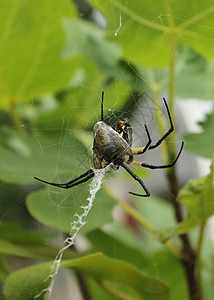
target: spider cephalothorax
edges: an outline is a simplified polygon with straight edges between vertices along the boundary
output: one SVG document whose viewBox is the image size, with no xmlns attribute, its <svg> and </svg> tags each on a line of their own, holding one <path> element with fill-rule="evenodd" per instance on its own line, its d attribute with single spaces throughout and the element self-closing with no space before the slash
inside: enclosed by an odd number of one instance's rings
<svg viewBox="0 0 214 300">
<path fill-rule="evenodd" d="M 123 120 L 117 122 L 117 124 L 115 128 L 115 132 L 116 130 L 124 140 L 128 143 L 131 148 L 132 144 L 132 128 L 129 120 L 127 118 Z"/>
<path fill-rule="evenodd" d="M 101 111 L 101 120 L 94 125 L 93 132 L 94 136 L 93 155 L 94 168 L 90 169 L 78 177 L 66 183 L 61 184 L 49 182 L 35 177 L 34 178 L 44 183 L 54 186 L 67 189 L 78 185 L 89 180 L 90 178 L 94 177 L 94 169 L 100 169 L 105 167 L 110 164 L 115 171 L 121 166 L 139 183 L 144 190 L 146 194 L 138 194 L 131 192 L 128 193 L 138 196 L 145 197 L 151 196 L 143 181 L 126 165 L 131 164 L 152 169 L 163 169 L 172 167 L 178 159 L 183 149 L 184 142 L 182 142 L 179 152 L 173 162 L 165 165 L 154 165 L 136 161 L 133 160 L 133 156 L 142 154 L 149 150 L 157 148 L 169 135 L 174 129 L 174 127 L 166 100 L 163 98 L 164 103 L 166 108 L 170 124 L 170 128 L 157 142 L 153 144 L 147 127 L 144 123 L 144 126 L 148 140 L 144 147 L 138 148 L 131 148 L 132 144 L 132 129 L 129 120 L 125 119 L 117 122 L 115 130 L 103 121 L 103 104 L 104 92 L 102 92 Z"/>
</svg>

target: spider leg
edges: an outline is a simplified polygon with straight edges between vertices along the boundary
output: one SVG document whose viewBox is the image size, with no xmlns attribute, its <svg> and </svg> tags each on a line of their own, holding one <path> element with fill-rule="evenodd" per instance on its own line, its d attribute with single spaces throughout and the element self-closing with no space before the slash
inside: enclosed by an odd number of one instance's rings
<svg viewBox="0 0 214 300">
<path fill-rule="evenodd" d="M 169 135 L 174 129 L 173 123 L 172 120 L 169 109 L 168 105 L 165 98 L 163 98 L 163 99 L 167 112 L 170 124 L 170 128 L 169 129 L 155 144 L 150 146 L 149 149 L 153 149 L 157 147 L 161 144 L 163 140 L 165 140 L 168 135 L 169 137 Z"/>
<path fill-rule="evenodd" d="M 158 165 L 160 166 L 155 165 L 151 165 L 146 163 L 135 161 L 133 161 L 130 163 L 138 166 L 141 166 L 146 168 L 155 169 L 160 169 L 169 168 L 173 166 L 174 166 L 174 165 L 177 161 L 183 149 L 184 143 L 183 141 L 180 149 L 176 157 L 172 163 L 164 165 Z"/>
<path fill-rule="evenodd" d="M 157 147 L 161 144 L 163 140 L 165 140 L 170 133 L 174 130 L 174 128 L 172 120 L 168 106 L 166 101 L 164 97 L 163 100 L 165 104 L 169 120 L 170 124 L 170 129 L 158 140 L 155 144 L 150 146 L 151 142 L 149 145 L 149 148 L 148 146 L 141 148 L 136 148 L 132 149 L 133 155 L 137 155 L 142 154 L 147 150 L 149 150 L 153 149 Z M 150 139 L 150 137 L 147 127 L 146 128 L 147 134 Z M 146 149 L 146 150 L 143 149 L 147 148 Z"/>
<path fill-rule="evenodd" d="M 141 179 L 133 172 L 124 164 L 120 165 L 133 177 L 133 179 L 137 181 L 143 188 L 146 193 L 145 195 L 135 193 L 131 192 L 128 192 L 131 194 L 137 196 L 144 197 L 148 197 L 150 196 L 150 192 L 149 191 Z"/>
<path fill-rule="evenodd" d="M 93 169 L 91 169 L 89 170 L 78 177 L 66 183 L 62 184 L 58 183 L 54 183 L 43 180 L 36 177 L 33 177 L 37 180 L 43 183 L 58 187 L 68 189 L 78 185 L 89 180 L 90 178 L 94 177 L 94 173 Z"/>
<path fill-rule="evenodd" d="M 148 140 L 148 141 L 145 147 L 141 148 L 133 148 L 132 151 L 133 155 L 143 154 L 144 153 L 151 148 L 149 147 L 151 143 L 151 137 L 150 135 L 146 124 L 144 124 L 145 129 L 147 134 Z"/>
</svg>

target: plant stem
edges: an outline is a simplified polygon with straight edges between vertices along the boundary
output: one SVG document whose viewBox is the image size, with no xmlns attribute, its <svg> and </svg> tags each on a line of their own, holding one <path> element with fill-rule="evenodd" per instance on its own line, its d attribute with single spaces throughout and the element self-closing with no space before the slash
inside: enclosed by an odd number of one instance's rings
<svg viewBox="0 0 214 300">
<path fill-rule="evenodd" d="M 87 284 L 86 280 L 85 279 L 84 275 L 80 274 L 82 273 L 76 272 L 76 277 L 79 284 L 80 289 L 81 289 L 83 299 L 85 300 L 89 300 L 91 299 Z"/>
<path fill-rule="evenodd" d="M 159 95 L 160 89 L 160 88 L 156 80 L 154 73 L 152 69 L 150 69 L 147 71 L 149 79 L 149 83 L 153 93 L 154 104 L 155 108 L 157 107 L 157 108 L 159 107 L 160 99 Z M 161 136 L 163 136 L 165 132 L 165 129 L 164 122 L 159 109 L 156 109 L 155 110 L 155 116 L 157 121 L 159 134 Z M 164 163 L 167 163 L 167 148 L 166 143 L 163 143 L 161 149 L 161 153 L 163 160 Z"/>
<path fill-rule="evenodd" d="M 186 275 L 189 290 L 190 300 L 200 300 L 199 289 L 198 283 L 196 279 L 195 272 L 196 260 L 196 256 L 191 244 L 189 238 L 187 234 L 183 234 L 179 236 L 182 242 L 182 257 L 181 261 L 183 265 Z M 176 46 L 176 42 L 177 36 L 176 31 L 172 25 L 172 29 L 168 33 L 171 56 L 170 61 L 169 84 L 169 105 L 171 114 L 174 120 L 174 105 L 175 83 L 175 64 Z M 179 186 L 175 166 L 166 173 L 170 188 L 172 197 L 171 196 L 171 201 L 174 208 L 175 215 L 177 222 L 183 222 L 183 217 L 181 203 L 177 202 L 177 198 L 179 190 Z M 173 143 L 169 143 L 168 146 L 169 160 L 174 159 L 176 151 L 175 152 L 175 147 Z M 169 141 L 173 141 L 175 133 L 174 132 L 169 136 Z"/>
</svg>

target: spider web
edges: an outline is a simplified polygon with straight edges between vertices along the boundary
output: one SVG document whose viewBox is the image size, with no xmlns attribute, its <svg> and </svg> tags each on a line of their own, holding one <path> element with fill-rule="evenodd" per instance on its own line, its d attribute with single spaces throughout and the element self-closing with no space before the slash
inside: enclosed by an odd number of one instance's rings
<svg viewBox="0 0 214 300">
<path fill-rule="evenodd" d="M 132 99 L 131 105 L 124 110 L 117 110 L 117 96 L 111 106 L 108 105 L 108 92 L 105 93 L 104 108 L 105 122 L 114 128 L 117 121 L 128 116 L 131 120 L 133 131 L 134 147 L 144 146 L 147 140 L 143 124 L 147 124 L 149 130 L 152 134 L 152 139 L 157 140 L 159 136 L 155 121 L 155 115 L 158 110 L 162 117 L 166 118 L 166 112 L 162 105 L 161 100 L 159 105 L 155 105 L 150 97 L 142 97 L 140 101 L 131 90 L 127 80 L 127 85 L 129 86 Z M 92 207 L 94 198 L 101 185 L 102 179 L 107 170 L 102 170 L 101 174 L 97 175 L 90 186 L 89 192 L 92 198 L 88 197 L 88 182 L 84 187 L 80 186 L 74 188 L 68 191 L 58 190 L 54 188 L 50 187 L 49 194 L 51 201 L 56 204 L 56 208 L 65 208 L 74 205 L 77 209 L 81 208 L 83 201 L 88 201 L 88 208 L 82 210 L 84 218 L 77 212 L 76 216 L 70 216 L 71 232 L 73 238 L 67 237 L 65 240 L 66 246 L 63 245 L 54 262 L 51 270 L 50 277 L 54 278 L 58 272 L 59 267 L 64 251 L 69 247 L 75 243 L 76 236 L 79 231 L 85 224 L 88 212 Z M 82 132 L 77 129 L 71 129 L 69 125 L 69 120 L 75 115 L 75 111 L 80 105 L 82 110 L 90 110 L 94 116 L 94 120 L 100 120 L 100 114 L 99 109 L 95 112 L 87 105 L 81 105 L 76 99 L 76 104 L 72 108 L 72 112 L 66 113 L 61 122 L 62 126 L 59 129 L 59 139 L 56 145 L 51 144 L 44 145 L 42 140 L 39 135 L 35 131 L 35 140 L 40 147 L 41 152 L 45 152 L 44 157 L 44 164 L 46 164 L 45 160 L 48 152 L 53 147 L 57 147 L 58 151 L 58 155 L 53 162 L 54 169 L 55 169 L 53 181 L 66 182 L 68 178 L 73 177 L 72 171 L 61 174 L 62 167 L 60 163 L 64 148 L 69 147 L 71 155 L 75 148 L 72 144 L 77 142 L 75 140 L 69 143 L 70 135 L 78 135 L 78 139 L 85 139 L 90 140 L 87 145 L 92 149 L 93 137 L 91 133 L 86 137 Z M 78 164 L 80 174 L 92 166 L 92 152 L 86 153 L 80 152 Z M 169 191 L 166 182 L 163 183 L 163 174 L 160 172 L 157 180 L 158 184 L 154 188 L 154 178 L 148 180 L 149 189 L 153 191 L 157 188 L 158 191 L 161 185 L 165 193 Z M 155 164 L 160 162 L 161 154 L 159 149 L 157 153 L 146 153 L 142 160 L 147 161 L 151 161 Z M 123 20 L 120 14 L 119 19 L 115 19 L 115 38 L 120 35 L 120 31 L 123 26 Z M 81 88 L 95 96 L 99 94 L 98 90 L 102 88 L 98 85 L 97 90 L 86 85 Z M 19 201 L 2 215 L 2 220 L 21 203 Z M 124 195 L 129 191 L 125 183 L 120 190 L 115 192 L 116 194 L 121 193 Z M 148 208 L 144 205 L 142 205 L 136 198 L 135 203 L 140 210 Z M 158 276 L 161 271 L 160 267 L 156 263 L 154 258 L 154 268 Z M 85 129 L 91 129 L 91 123 L 84 118 L 85 125 Z M 136 70 L 132 70 L 136 73 L 138 79 L 144 81 L 142 74 Z M 54 281 L 52 283 L 48 290 L 41 291 L 41 293 L 47 291 L 51 294 Z M 110 183 L 113 191 L 120 181 L 117 181 L 115 185 Z M 142 170 L 133 169 L 136 173 L 142 175 Z M 148 244 L 148 252 L 153 249 L 153 245 L 151 241 L 151 246 Z M 131 64 L 127 63 L 126 67 L 132 68 Z M 75 232 L 74 227 L 77 221 L 78 225 Z M 60 221 L 61 216 L 59 209 L 58 217 Z M 150 91 L 149 85 L 146 81 L 145 84 Z M 54 101 L 50 100 L 50 105 L 54 105 Z M 126 182 L 126 178 L 122 176 L 122 181 Z M 102 212 L 102 204 L 100 204 L 100 209 Z M 179 138 L 175 143 L 180 143 Z M 132 187 L 136 188 L 135 182 Z M 111 11 L 115 12 L 113 6 Z M 118 86 L 120 79 L 118 77 Z M 98 101 L 98 107 L 101 105 Z M 157 18 L 162 18 L 162 15 Z M 26 127 L 29 125 L 23 125 Z M 48 130 L 44 128 L 44 131 Z M 34 128 L 29 128 L 35 130 Z"/>
</svg>

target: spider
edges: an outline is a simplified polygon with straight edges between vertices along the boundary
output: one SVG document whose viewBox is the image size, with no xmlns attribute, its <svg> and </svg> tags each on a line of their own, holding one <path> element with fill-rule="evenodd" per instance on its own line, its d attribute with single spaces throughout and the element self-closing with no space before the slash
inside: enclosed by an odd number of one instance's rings
<svg viewBox="0 0 214 300">
<path fill-rule="evenodd" d="M 165 165 L 154 165 L 136 161 L 133 160 L 133 156 L 143 154 L 148 150 L 156 149 L 170 134 L 174 129 L 172 120 L 166 100 L 163 98 L 167 113 L 170 125 L 169 129 L 157 142 L 153 144 L 146 124 L 144 126 L 148 140 L 145 146 L 141 148 L 132 148 L 132 128 L 128 119 L 125 119 L 117 122 L 115 129 L 108 125 L 103 120 L 103 106 L 104 92 L 102 92 L 101 103 L 101 121 L 99 121 L 94 125 L 93 132 L 94 137 L 93 152 L 93 158 L 94 168 L 92 168 L 78 177 L 65 183 L 53 183 L 34 177 L 37 180 L 43 183 L 62 188 L 67 189 L 71 188 L 85 182 L 94 177 L 94 169 L 99 169 L 107 167 L 110 163 L 113 170 L 116 170 L 122 167 L 141 185 L 145 193 L 143 194 L 139 194 L 132 192 L 129 193 L 136 196 L 145 197 L 149 197 L 151 194 L 143 182 L 128 166 L 129 163 L 134 165 L 152 169 L 163 169 L 172 167 L 177 161 L 182 151 L 185 142 L 182 142 L 179 152 L 173 162 Z"/>
</svg>

